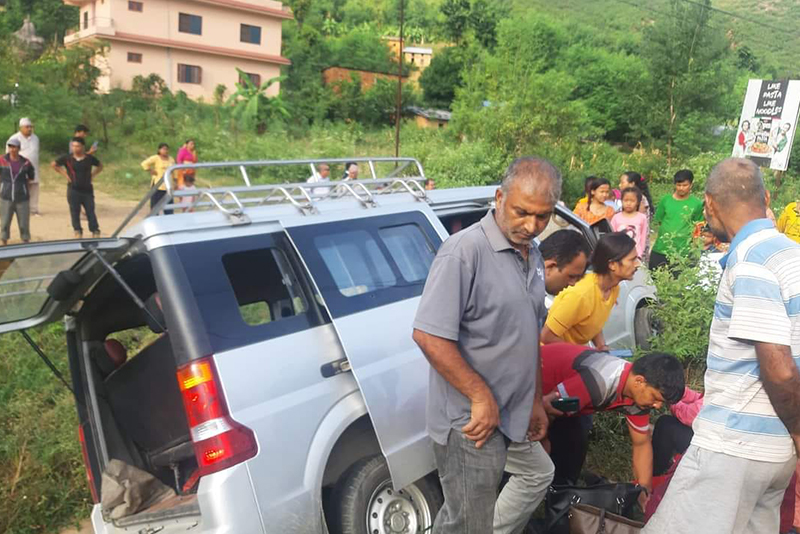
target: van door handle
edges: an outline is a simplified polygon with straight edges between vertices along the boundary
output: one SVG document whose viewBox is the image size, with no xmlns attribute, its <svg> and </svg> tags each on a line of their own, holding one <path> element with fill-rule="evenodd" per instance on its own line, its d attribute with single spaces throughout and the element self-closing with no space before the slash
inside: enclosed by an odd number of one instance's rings
<svg viewBox="0 0 800 534">
<path fill-rule="evenodd" d="M 351 371 L 351 366 L 349 361 L 346 357 L 338 360 L 325 364 L 321 366 L 321 373 L 324 378 L 329 378 L 339 374 Z"/>
</svg>

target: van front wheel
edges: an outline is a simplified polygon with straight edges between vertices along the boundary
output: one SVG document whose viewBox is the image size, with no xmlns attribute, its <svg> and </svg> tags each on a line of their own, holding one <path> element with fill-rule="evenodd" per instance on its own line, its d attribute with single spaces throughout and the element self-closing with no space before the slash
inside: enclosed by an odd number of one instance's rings
<svg viewBox="0 0 800 534">
<path fill-rule="evenodd" d="M 431 530 L 436 514 L 444 501 L 438 485 L 426 477 L 398 491 L 393 489 L 387 463 L 382 455 L 358 460 L 339 481 L 334 489 L 333 502 L 336 509 L 334 531 L 338 534 L 411 534 L 425 532 Z"/>
</svg>

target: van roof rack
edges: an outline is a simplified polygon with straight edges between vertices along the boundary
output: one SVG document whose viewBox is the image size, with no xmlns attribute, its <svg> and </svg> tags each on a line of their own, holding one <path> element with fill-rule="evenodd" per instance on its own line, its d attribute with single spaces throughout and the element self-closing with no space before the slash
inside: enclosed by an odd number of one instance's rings
<svg viewBox="0 0 800 534">
<path fill-rule="evenodd" d="M 303 215 L 313 215 L 319 213 L 317 206 L 320 202 L 352 196 L 366 208 L 377 207 L 379 196 L 397 193 L 410 194 L 415 200 L 425 202 L 429 200 L 422 183 L 426 180 L 422 166 L 417 159 L 405 157 L 364 157 L 357 158 L 245 161 L 186 164 L 174 165 L 168 168 L 163 176 L 148 192 L 114 232 L 114 238 L 143 210 L 163 183 L 167 193 L 149 210 L 146 217 L 155 215 L 166 209 L 217 210 L 226 215 L 233 224 L 247 224 L 251 221 L 246 212 L 247 207 L 280 204 L 291 204 Z M 324 164 L 329 166 L 348 163 L 367 164 L 371 178 L 352 180 L 333 180 L 329 182 L 305 182 L 287 183 L 253 184 L 249 170 L 272 167 L 307 166 L 311 176 L 319 176 L 318 166 Z M 207 187 L 192 191 L 174 190 L 171 177 L 178 171 L 189 169 L 223 170 L 232 169 L 238 173 L 244 185 Z M 387 167 L 388 171 L 382 175 L 378 171 Z"/>
</svg>

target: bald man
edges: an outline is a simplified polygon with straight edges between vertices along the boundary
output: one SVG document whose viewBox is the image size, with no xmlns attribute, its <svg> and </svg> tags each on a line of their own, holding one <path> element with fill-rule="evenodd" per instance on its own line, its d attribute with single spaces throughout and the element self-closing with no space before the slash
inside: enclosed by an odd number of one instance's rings
<svg viewBox="0 0 800 534">
<path fill-rule="evenodd" d="M 693 425 L 694 437 L 679 465 L 663 501 L 642 533 L 650 534 L 686 532 L 721 533 L 775 533 L 779 531 L 779 512 L 784 493 L 795 469 L 800 442 L 800 270 L 800 245 L 778 232 L 766 216 L 767 198 L 760 169 L 748 159 L 729 158 L 717 165 L 707 179 L 705 216 L 714 235 L 724 242 L 730 242 L 730 249 L 720 262 L 724 270 L 720 282 L 709 339 L 704 405 Z"/>
</svg>

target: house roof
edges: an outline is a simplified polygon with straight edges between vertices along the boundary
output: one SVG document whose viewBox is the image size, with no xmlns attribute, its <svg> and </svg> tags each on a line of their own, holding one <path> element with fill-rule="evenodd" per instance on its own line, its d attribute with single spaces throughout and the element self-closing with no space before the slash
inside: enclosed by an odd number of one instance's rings
<svg viewBox="0 0 800 534">
<path fill-rule="evenodd" d="M 409 106 L 407 109 L 414 114 L 418 116 L 421 116 L 427 119 L 432 120 L 451 121 L 451 112 L 446 110 L 441 110 L 417 107 L 418 106 Z"/>
<path fill-rule="evenodd" d="M 420 54 L 424 54 L 431 55 L 434 51 L 430 48 L 416 47 L 404 47 L 403 50 L 404 53 Z"/>
</svg>

